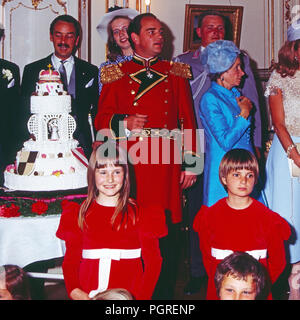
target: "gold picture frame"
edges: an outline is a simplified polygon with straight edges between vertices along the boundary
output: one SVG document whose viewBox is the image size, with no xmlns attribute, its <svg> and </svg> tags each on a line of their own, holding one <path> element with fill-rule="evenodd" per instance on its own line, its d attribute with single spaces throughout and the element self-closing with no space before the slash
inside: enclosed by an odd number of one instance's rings
<svg viewBox="0 0 300 320">
<path fill-rule="evenodd" d="M 184 36 L 183 51 L 193 50 L 197 49 L 200 45 L 200 40 L 197 35 L 196 30 L 198 26 L 198 19 L 200 14 L 208 10 L 213 11 L 217 11 L 224 15 L 226 21 L 225 26 L 226 32 L 225 39 L 232 40 L 238 48 L 240 44 L 241 27 L 242 25 L 243 10 L 243 6 L 230 6 L 208 5 L 191 5 L 187 4 L 185 10 L 185 21 Z"/>
<path fill-rule="evenodd" d="M 142 0 L 106 0 L 105 9 L 107 13 L 108 11 L 108 9 L 113 6 L 115 5 L 126 8 L 134 8 L 135 5 L 135 9 L 139 12 L 142 13 Z"/>
</svg>

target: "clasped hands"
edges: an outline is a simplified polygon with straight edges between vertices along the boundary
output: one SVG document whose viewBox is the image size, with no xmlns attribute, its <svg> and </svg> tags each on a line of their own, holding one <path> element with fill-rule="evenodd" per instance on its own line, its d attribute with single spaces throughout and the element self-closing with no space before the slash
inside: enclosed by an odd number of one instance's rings
<svg viewBox="0 0 300 320">
<path fill-rule="evenodd" d="M 251 111 L 253 107 L 251 100 L 246 97 L 242 96 L 238 97 L 237 96 L 236 100 L 241 110 L 240 114 L 243 118 L 247 119 L 248 118 Z"/>
</svg>

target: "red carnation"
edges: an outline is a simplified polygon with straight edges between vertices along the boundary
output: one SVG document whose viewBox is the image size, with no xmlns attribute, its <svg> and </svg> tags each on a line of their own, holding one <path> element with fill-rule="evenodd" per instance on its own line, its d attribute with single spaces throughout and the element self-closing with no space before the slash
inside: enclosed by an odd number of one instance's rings
<svg viewBox="0 0 300 320">
<path fill-rule="evenodd" d="M 32 212 L 37 214 L 40 215 L 44 214 L 48 209 L 48 205 L 44 202 L 42 201 L 38 201 L 34 203 L 33 203 L 31 207 L 31 210 Z"/>
<path fill-rule="evenodd" d="M 14 204 L 13 203 L 9 206 L 5 206 L 5 205 L 0 206 L 0 217 L 4 217 L 8 218 L 13 217 L 19 217 L 21 214 L 19 210 L 20 208 Z"/>
</svg>

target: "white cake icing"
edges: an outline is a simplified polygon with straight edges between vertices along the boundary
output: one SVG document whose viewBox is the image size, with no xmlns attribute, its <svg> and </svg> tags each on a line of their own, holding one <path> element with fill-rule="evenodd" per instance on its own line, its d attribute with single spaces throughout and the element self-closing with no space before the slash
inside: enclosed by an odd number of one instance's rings
<svg viewBox="0 0 300 320">
<path fill-rule="evenodd" d="M 33 114 L 37 113 L 41 113 L 42 111 L 47 112 L 51 111 L 53 113 L 60 112 L 60 113 L 64 112 L 69 113 L 71 112 L 71 96 L 69 95 L 62 95 L 60 96 L 31 96 L 31 113 Z"/>
<path fill-rule="evenodd" d="M 82 149 L 78 147 L 78 141 L 73 138 L 73 134 L 76 128 L 76 123 L 73 117 L 69 114 L 71 111 L 71 97 L 64 92 L 58 71 L 46 70 L 41 70 L 39 77 L 39 81 L 36 85 L 36 91 L 31 98 L 31 111 L 32 115 L 29 120 L 27 125 L 32 138 L 24 143 L 22 150 L 18 151 L 15 163 L 7 167 L 4 173 L 5 187 L 15 190 L 32 191 L 42 191 L 65 190 L 82 188 L 87 186 L 87 160 L 83 154 Z"/>
<path fill-rule="evenodd" d="M 79 189 L 87 186 L 82 184 L 86 179 L 86 172 L 82 171 L 76 174 L 65 174 L 64 177 L 48 176 L 32 176 L 16 175 L 9 172 L 5 171 L 4 176 L 7 187 L 14 190 L 33 191 L 45 191 L 64 190 Z M 41 186 L 38 189 L 37 186 Z"/>
</svg>

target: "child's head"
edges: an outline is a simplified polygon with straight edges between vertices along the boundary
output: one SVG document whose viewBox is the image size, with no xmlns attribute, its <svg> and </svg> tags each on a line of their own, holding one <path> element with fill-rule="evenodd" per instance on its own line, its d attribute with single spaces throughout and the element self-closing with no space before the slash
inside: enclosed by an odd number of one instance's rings
<svg viewBox="0 0 300 320">
<path fill-rule="evenodd" d="M 28 278 L 26 272 L 21 268 L 15 265 L 4 265 L 0 267 L 0 300 L 30 300 L 30 294 Z"/>
<path fill-rule="evenodd" d="M 267 274 L 262 264 L 248 253 L 242 252 L 235 252 L 222 260 L 217 267 L 214 280 L 216 286 L 217 294 L 221 300 L 253 300 L 262 299 L 265 294 L 267 279 Z"/>
<path fill-rule="evenodd" d="M 97 198 L 99 194 L 99 190 L 97 186 L 96 177 L 100 170 L 104 168 L 111 168 L 113 167 L 121 169 L 122 173 L 122 185 L 119 191 L 119 198 L 121 199 L 125 198 L 125 202 L 128 199 L 130 191 L 130 184 L 128 163 L 127 158 L 127 154 L 118 144 L 113 142 L 109 140 L 97 147 L 92 153 L 89 161 L 88 174 L 88 185 L 89 191 L 87 192 L 92 194 L 94 198 Z"/>
<path fill-rule="evenodd" d="M 130 292 L 128 290 L 120 288 L 112 288 L 114 289 L 109 289 L 105 291 L 99 293 L 92 299 L 95 300 L 134 300 L 134 298 Z"/>
<path fill-rule="evenodd" d="M 220 181 L 226 190 L 228 190 L 228 185 L 227 180 L 230 174 L 240 171 L 252 173 L 254 179 L 253 182 L 253 186 L 257 181 L 259 174 L 259 168 L 258 163 L 256 158 L 250 151 L 243 149 L 232 149 L 225 154 L 221 161 L 219 168 L 219 177 Z"/>
<path fill-rule="evenodd" d="M 111 198 L 115 204 L 116 209 L 112 219 L 112 223 L 113 225 L 120 212 L 123 216 L 122 221 L 127 213 L 127 205 L 132 203 L 133 201 L 129 199 L 130 193 L 130 177 L 127 152 L 120 147 L 118 143 L 108 140 L 98 144 L 94 149 L 90 157 L 87 176 L 88 182 L 88 192 L 87 199 L 81 206 L 79 217 L 79 226 L 83 228 L 86 213 L 88 208 L 93 201 L 102 197 L 107 198 L 105 199 Z M 119 230 L 120 225 L 119 223 L 118 228 Z"/>
</svg>

